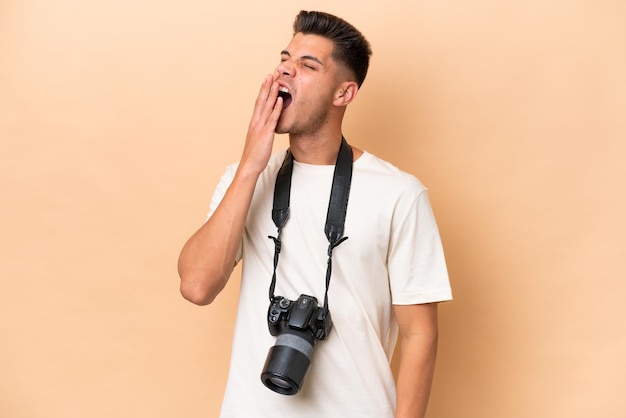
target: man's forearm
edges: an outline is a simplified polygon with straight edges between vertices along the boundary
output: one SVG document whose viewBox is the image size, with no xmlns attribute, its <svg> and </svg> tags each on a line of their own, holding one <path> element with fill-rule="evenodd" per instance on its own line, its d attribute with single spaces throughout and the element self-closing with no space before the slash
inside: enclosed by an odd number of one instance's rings
<svg viewBox="0 0 626 418">
<path fill-rule="evenodd" d="M 429 398 L 434 372 L 437 347 L 437 336 L 430 337 L 418 335 L 406 338 L 401 341 L 399 369 L 397 379 L 397 391 L 396 418 L 424 418 Z"/>
<path fill-rule="evenodd" d="M 437 303 L 418 305 L 395 305 L 395 312 L 400 331 L 400 358 L 397 379 L 397 389 L 396 418 L 424 418 L 430 394 L 434 371 L 437 352 L 438 334 Z"/>
<path fill-rule="evenodd" d="M 178 268 L 181 281 L 180 290 L 184 297 L 196 304 L 203 305 L 210 303 L 225 286 L 234 267 L 236 254 L 242 239 L 247 214 L 256 181 L 256 177 L 243 178 L 236 176 L 219 206 L 208 221 L 188 240 L 180 254 Z"/>
</svg>

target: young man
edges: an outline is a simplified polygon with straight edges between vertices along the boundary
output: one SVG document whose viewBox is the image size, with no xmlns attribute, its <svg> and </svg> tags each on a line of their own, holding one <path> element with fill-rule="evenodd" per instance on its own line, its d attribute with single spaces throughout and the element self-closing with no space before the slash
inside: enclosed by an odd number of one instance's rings
<svg viewBox="0 0 626 418">
<path fill-rule="evenodd" d="M 437 350 L 437 302 L 452 299 L 440 238 L 424 186 L 414 177 L 366 152 L 342 143 L 342 121 L 347 106 L 355 99 L 369 67 L 370 46 L 360 32 L 343 20 L 321 12 L 302 12 L 295 19 L 293 36 L 273 74 L 265 78 L 257 98 L 240 162 L 228 168 L 213 196 L 209 219 L 186 243 L 178 260 L 182 295 L 191 302 L 202 305 L 211 303 L 226 284 L 236 262 L 243 260 L 241 289 L 228 383 L 222 407 L 221 418 L 278 418 L 295 416 L 301 418 L 415 418 L 424 416 L 429 395 Z M 335 165 L 350 149 L 352 169 L 344 230 L 333 242 L 325 229 L 327 213 L 337 211 L 328 201 L 336 181 Z M 272 211 L 275 191 L 289 186 L 274 186 L 283 161 L 292 162 L 288 219 L 278 234 Z M 283 310 L 282 327 L 272 335 L 268 329 L 268 288 L 270 296 L 281 295 L 292 302 L 274 306 Z M 301 295 L 314 296 L 317 309 L 302 327 L 293 326 Z M 281 394 L 294 383 L 288 376 L 292 371 L 264 362 L 274 355 L 294 369 L 304 368 L 305 377 L 296 383 L 296 395 Z M 289 152 L 271 153 L 275 133 L 289 133 Z M 396 384 L 389 364 L 397 339 L 402 347 Z M 329 309 L 332 328 L 310 324 Z M 267 371 L 277 372 L 267 378 Z"/>
</svg>

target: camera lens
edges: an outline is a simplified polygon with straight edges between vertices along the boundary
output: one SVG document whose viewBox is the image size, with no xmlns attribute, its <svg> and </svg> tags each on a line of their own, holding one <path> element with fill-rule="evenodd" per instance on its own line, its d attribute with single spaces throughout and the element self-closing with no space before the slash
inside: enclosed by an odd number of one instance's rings
<svg viewBox="0 0 626 418">
<path fill-rule="evenodd" d="M 279 377 L 273 376 L 272 376 L 268 378 L 269 383 L 274 386 L 285 390 L 289 390 L 293 387 L 290 383 Z"/>
<path fill-rule="evenodd" d="M 274 346 L 270 348 L 261 376 L 262 382 L 270 389 L 278 393 L 286 395 L 294 395 L 299 391 L 309 366 L 311 357 L 313 350 L 314 338 L 312 333 L 307 330 L 299 330 L 287 327 L 278 337 Z"/>
</svg>

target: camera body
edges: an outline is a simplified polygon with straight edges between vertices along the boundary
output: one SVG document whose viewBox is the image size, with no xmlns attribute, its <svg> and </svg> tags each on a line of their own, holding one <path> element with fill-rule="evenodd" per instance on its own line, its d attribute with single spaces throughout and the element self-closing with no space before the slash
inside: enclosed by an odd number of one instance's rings
<svg viewBox="0 0 626 418">
<path fill-rule="evenodd" d="M 301 294 L 297 300 L 293 301 L 281 296 L 274 296 L 270 304 L 267 317 L 268 327 L 271 335 L 277 337 L 276 344 L 269 350 L 261 376 L 262 382 L 270 389 L 280 394 L 293 395 L 299 391 L 309 367 L 315 341 L 326 339 L 330 332 L 332 327 L 330 312 L 318 306 L 316 297 Z"/>
<path fill-rule="evenodd" d="M 331 316 L 329 310 L 324 316 L 324 309 L 317 305 L 318 301 L 315 297 L 302 294 L 295 302 L 281 296 L 274 296 L 269 306 L 267 319 L 269 331 L 272 336 L 279 336 L 287 326 L 300 330 L 309 330 L 313 335 L 316 340 L 324 340 L 330 333 L 332 326 Z"/>
</svg>

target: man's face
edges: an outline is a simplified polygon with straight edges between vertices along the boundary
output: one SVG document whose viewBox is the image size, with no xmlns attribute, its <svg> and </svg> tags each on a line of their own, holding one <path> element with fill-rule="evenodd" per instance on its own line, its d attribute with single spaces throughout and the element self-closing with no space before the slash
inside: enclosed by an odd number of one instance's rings
<svg viewBox="0 0 626 418">
<path fill-rule="evenodd" d="M 326 123 L 328 114 L 332 108 L 333 97 L 340 82 L 339 78 L 341 70 L 332 58 L 333 44 L 329 39 L 316 35 L 298 33 L 292 39 L 288 46 L 281 54 L 281 62 L 277 67 L 275 75 L 280 86 L 280 94 L 284 100 L 283 109 L 276 128 L 276 133 L 289 133 L 293 135 L 309 135 L 314 134 Z"/>
</svg>

